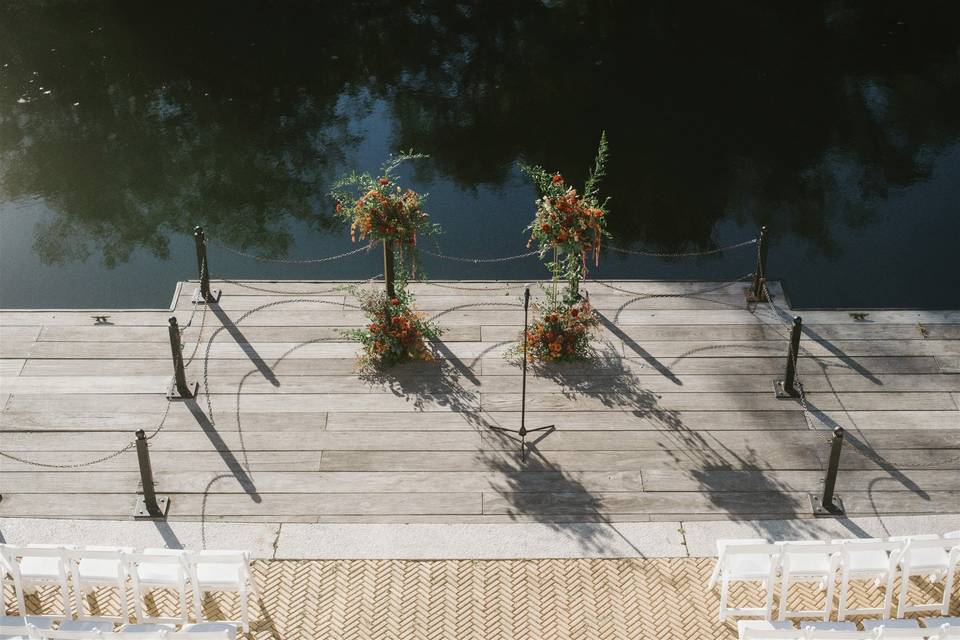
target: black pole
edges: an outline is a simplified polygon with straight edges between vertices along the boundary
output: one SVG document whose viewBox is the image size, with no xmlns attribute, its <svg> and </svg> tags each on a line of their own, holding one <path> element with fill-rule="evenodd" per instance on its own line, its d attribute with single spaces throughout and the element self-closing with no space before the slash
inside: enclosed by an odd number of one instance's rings
<svg viewBox="0 0 960 640">
<path fill-rule="evenodd" d="M 198 225 L 194 229 L 195 246 L 200 286 L 194 295 L 193 302 L 198 303 L 202 302 L 206 303 L 219 301 L 220 296 L 220 290 L 210 290 L 209 277 L 209 262 L 207 257 L 205 235 L 202 227 Z"/>
<path fill-rule="evenodd" d="M 796 366 L 799 354 L 799 344 L 802 331 L 802 317 L 796 316 L 793 321 L 787 355 L 784 380 L 775 382 L 775 390 L 777 398 L 794 398 L 799 396 L 802 391 L 800 384 L 796 380 Z"/>
<path fill-rule="evenodd" d="M 748 292 L 748 298 L 753 301 L 768 301 L 765 290 L 766 276 L 766 268 L 768 247 L 767 242 L 767 226 L 762 226 L 759 234 L 758 243 L 757 257 L 753 281 Z"/>
<path fill-rule="evenodd" d="M 843 441 L 844 431 L 842 427 L 836 427 L 833 432 L 829 462 L 825 477 L 822 497 L 811 495 L 814 516 L 841 516 L 845 514 L 842 500 L 834 492 Z"/>
<path fill-rule="evenodd" d="M 185 399 L 195 397 L 197 383 L 191 384 L 187 382 L 185 374 L 180 337 L 180 331 L 176 316 L 170 316 L 168 321 L 169 325 L 168 329 L 174 370 L 174 376 L 167 393 L 168 399 L 174 399 L 178 398 Z"/>
<path fill-rule="evenodd" d="M 395 275 L 394 260 L 392 241 L 388 240 L 383 240 L 384 254 L 384 273 L 387 296 L 391 299 L 395 297 L 395 292 L 394 279 Z"/>
<path fill-rule="evenodd" d="M 138 497 L 134 511 L 134 518 L 160 518 L 165 517 L 169 504 L 169 498 L 165 497 L 158 498 L 156 494 L 147 441 L 143 430 L 137 430 L 136 435 L 136 448 L 143 495 Z"/>
<path fill-rule="evenodd" d="M 526 462 L 526 452 L 527 448 L 525 439 L 528 433 L 544 431 L 549 432 L 555 429 L 554 425 L 549 425 L 528 430 L 525 426 L 525 409 L 527 368 L 528 342 L 528 313 L 530 297 L 529 285 L 524 290 L 524 325 L 522 337 L 523 344 L 522 355 L 521 420 L 520 428 L 516 430 L 503 427 L 489 427 L 497 431 L 515 433 L 520 436 L 520 449 L 522 462 Z"/>
</svg>

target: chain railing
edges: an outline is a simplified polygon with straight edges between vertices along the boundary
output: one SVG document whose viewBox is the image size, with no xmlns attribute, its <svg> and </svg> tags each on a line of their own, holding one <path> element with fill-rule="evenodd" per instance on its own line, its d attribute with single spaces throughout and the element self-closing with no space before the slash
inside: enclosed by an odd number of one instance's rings
<svg viewBox="0 0 960 640">
<path fill-rule="evenodd" d="M 489 258 L 471 258 L 455 256 L 434 252 L 420 248 L 418 252 L 437 258 L 462 263 L 481 264 L 499 263 L 523 259 L 539 254 L 538 250 L 531 251 L 524 253 L 510 256 Z"/>
<path fill-rule="evenodd" d="M 608 248 L 612 251 L 623 254 L 650 257 L 695 257 L 713 255 L 753 245 L 759 241 L 756 237 L 748 240 L 731 245 L 701 251 L 679 252 L 660 252 L 637 250 L 614 247 Z"/>
</svg>

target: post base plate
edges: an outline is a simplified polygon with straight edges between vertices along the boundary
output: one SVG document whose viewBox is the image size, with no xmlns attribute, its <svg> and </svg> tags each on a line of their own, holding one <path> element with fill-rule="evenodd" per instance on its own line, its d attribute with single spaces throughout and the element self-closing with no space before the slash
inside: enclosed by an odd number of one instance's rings
<svg viewBox="0 0 960 640">
<path fill-rule="evenodd" d="M 218 303 L 221 296 L 221 290 L 217 289 L 210 289 L 210 298 L 208 301 L 203 298 L 200 292 L 200 288 L 198 286 L 194 292 L 192 298 L 192 304 L 211 303 Z"/>
<path fill-rule="evenodd" d="M 809 494 L 812 512 L 815 517 L 845 517 L 845 512 L 842 500 L 840 496 L 835 494 L 831 505 L 825 505 L 821 502 L 822 496 L 814 494 Z"/>
<path fill-rule="evenodd" d="M 153 513 L 149 512 L 143 496 L 138 494 L 133 513 L 133 519 L 162 519 L 166 518 L 170 504 L 170 499 L 165 496 L 157 496 L 156 500 L 158 509 Z"/>
<path fill-rule="evenodd" d="M 802 387 L 801 383 L 795 381 L 792 389 L 787 388 L 784 383 L 784 381 L 774 381 L 774 387 L 775 397 L 778 399 L 795 399 L 800 397 L 802 392 Z"/>
<path fill-rule="evenodd" d="M 184 400 L 196 398 L 199 390 L 199 383 L 196 381 L 187 381 L 187 386 L 188 394 L 182 395 L 177 388 L 176 382 L 175 378 L 171 378 L 166 390 L 166 398 L 169 400 Z"/>
</svg>

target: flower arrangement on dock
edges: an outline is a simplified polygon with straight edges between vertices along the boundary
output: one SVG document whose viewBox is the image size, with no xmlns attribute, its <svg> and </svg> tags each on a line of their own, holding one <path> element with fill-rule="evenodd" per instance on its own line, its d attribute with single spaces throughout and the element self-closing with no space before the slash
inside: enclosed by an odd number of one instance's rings
<svg viewBox="0 0 960 640">
<path fill-rule="evenodd" d="M 407 361 L 430 361 L 434 359 L 426 343 L 440 337 L 442 329 L 426 320 L 422 313 L 416 311 L 411 294 L 406 290 L 405 283 L 400 282 L 392 298 L 382 291 L 363 290 L 358 287 L 353 289 L 363 311 L 370 321 L 367 326 L 343 332 L 345 336 L 359 342 L 362 348 L 359 364 L 361 370 L 379 369 Z"/>
<path fill-rule="evenodd" d="M 332 191 L 336 214 L 350 224 L 351 240 L 355 242 L 369 238 L 372 243 L 383 243 L 385 291 L 375 292 L 355 287 L 351 289 L 370 322 L 365 327 L 344 332 L 345 336 L 360 342 L 363 351 L 359 362 L 361 369 L 377 369 L 406 361 L 433 360 L 427 342 L 440 336 L 442 329 L 428 322 L 415 310 L 414 297 L 406 288 L 407 280 L 416 278 L 416 247 L 418 238 L 439 233 L 440 226 L 431 222 L 423 206 L 425 196 L 411 189 L 401 187 L 392 173 L 404 161 L 428 157 L 410 152 L 392 158 L 382 166 L 379 175 L 351 173 L 337 182 Z"/>
<path fill-rule="evenodd" d="M 542 304 L 534 303 L 535 320 L 526 333 L 528 360 L 547 363 L 589 359 L 590 353 L 590 333 L 600 323 L 589 302 L 585 300 L 569 305 L 565 300 L 559 299 L 548 290 L 547 302 Z"/>
<path fill-rule="evenodd" d="M 599 321 L 588 301 L 581 296 L 579 285 L 588 272 L 588 257 L 598 266 L 603 239 L 610 236 L 606 229 L 609 199 L 600 200 L 598 189 L 599 182 L 605 174 L 608 149 L 606 134 L 602 133 L 593 167 L 589 171 L 582 193 L 571 187 L 559 172 L 550 173 L 540 166 L 522 165 L 520 169 L 532 179 L 539 192 L 534 219 L 526 230 L 530 232 L 529 247 L 537 243 L 540 256 L 552 273 L 552 286 L 548 288 L 546 303 L 534 304 L 534 320 L 524 336 L 530 361 L 551 362 L 587 359 L 590 354 L 590 342 L 592 331 Z M 559 286 L 562 280 L 566 285 L 562 291 Z"/>
</svg>

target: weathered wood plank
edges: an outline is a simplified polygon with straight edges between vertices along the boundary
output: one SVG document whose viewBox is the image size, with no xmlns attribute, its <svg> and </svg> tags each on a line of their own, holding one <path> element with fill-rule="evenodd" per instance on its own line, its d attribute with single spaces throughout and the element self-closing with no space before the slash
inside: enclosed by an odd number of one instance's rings
<svg viewBox="0 0 960 640">
<path fill-rule="evenodd" d="M 276 451 L 260 452 L 256 451 L 238 452 L 240 459 L 235 456 L 224 456 L 223 452 L 205 451 L 201 452 L 169 452 L 152 458 L 152 465 L 155 473 L 188 469 L 199 471 L 207 470 L 222 473 L 234 473 L 242 463 L 242 469 L 252 471 L 317 471 L 320 454 L 314 451 Z M 88 462 L 102 456 L 97 452 L 31 452 L 18 457 L 46 464 L 74 464 Z M 118 471 L 139 472 L 136 453 L 131 450 L 95 466 L 97 472 Z M 0 461 L 0 472 L 22 472 L 27 471 L 59 474 L 75 472 L 75 469 L 42 468 L 5 458 Z M 0 514 L 4 513 L 2 503 L 0 503 Z"/>
<path fill-rule="evenodd" d="M 19 375 L 26 362 L 26 359 L 10 359 L 4 358 L 0 360 L 0 376 L 6 377 Z"/>
<path fill-rule="evenodd" d="M 157 342 L 169 345 L 168 332 L 162 328 L 150 327 L 131 327 L 119 325 L 105 327 L 91 326 L 65 326 L 45 327 L 38 341 L 46 342 Z M 348 326 L 291 326 L 275 327 L 253 326 L 240 326 L 239 330 L 247 342 L 282 342 L 295 343 L 320 340 L 327 341 L 346 341 L 341 332 L 361 325 Z M 466 341 L 480 341 L 480 325 L 474 326 L 457 326 L 446 328 L 442 340 L 451 342 Z M 194 319 L 194 326 L 184 329 L 184 340 L 189 343 L 196 340 L 199 327 L 199 319 Z M 220 325 L 204 327 L 199 336 L 204 345 L 218 329 Z M 228 336 L 221 330 L 217 336 L 224 336 L 218 339 L 229 340 Z"/>
</svg>

